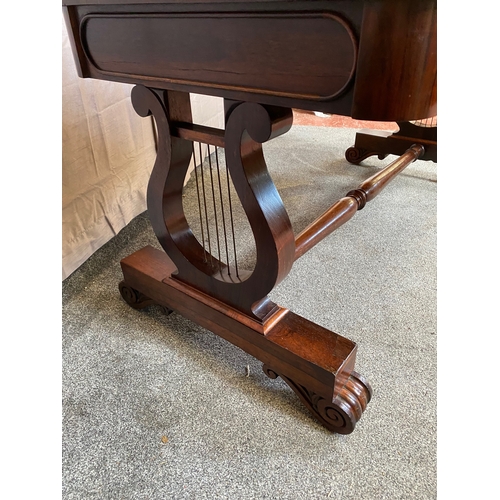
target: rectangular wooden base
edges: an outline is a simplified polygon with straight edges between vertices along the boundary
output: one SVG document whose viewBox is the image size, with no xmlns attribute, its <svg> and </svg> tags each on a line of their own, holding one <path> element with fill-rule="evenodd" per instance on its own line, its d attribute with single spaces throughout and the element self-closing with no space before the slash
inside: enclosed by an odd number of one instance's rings
<svg viewBox="0 0 500 500">
<path fill-rule="evenodd" d="M 195 298 L 197 293 L 171 276 L 176 267 L 164 252 L 149 246 L 138 251 L 121 261 L 125 284 L 144 295 L 156 303 L 174 310 L 237 346 L 261 361 L 272 370 L 290 379 L 328 401 L 332 401 L 337 393 L 342 389 L 354 368 L 357 347 L 355 343 L 308 320 L 285 309 L 279 319 L 264 333 L 259 332 L 246 322 L 239 320 L 241 313 L 226 306 L 225 310 L 221 308 L 221 303 L 205 295 L 202 300 Z"/>
<path fill-rule="evenodd" d="M 437 127 L 429 128 L 416 126 L 409 122 L 399 123 L 400 130 L 398 132 L 367 130 L 361 130 L 356 134 L 354 147 L 347 150 L 346 155 L 347 160 L 356 164 L 370 156 L 377 155 L 382 158 L 390 154 L 399 156 L 404 154 L 406 150 L 414 144 L 420 144 L 426 149 L 419 159 L 437 162 Z"/>
</svg>

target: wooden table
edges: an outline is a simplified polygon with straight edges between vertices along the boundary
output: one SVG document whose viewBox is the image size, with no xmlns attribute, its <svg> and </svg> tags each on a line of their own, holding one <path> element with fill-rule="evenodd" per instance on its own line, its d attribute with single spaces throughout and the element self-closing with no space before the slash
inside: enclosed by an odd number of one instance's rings
<svg viewBox="0 0 500 500">
<path fill-rule="evenodd" d="M 379 193 L 405 167 L 418 158 L 437 161 L 436 127 L 419 128 L 414 122 L 436 116 L 436 0 L 403 0 L 259 1 L 220 0 L 216 2 L 180 0 L 63 0 L 63 9 L 80 77 L 137 84 L 132 91 L 132 103 L 139 116 L 154 116 L 158 133 L 158 153 L 147 190 L 148 210 L 153 229 L 164 251 L 146 247 L 121 261 L 124 279 L 119 290 L 128 304 L 138 309 L 157 303 L 174 310 L 224 338 L 262 361 L 265 373 L 272 378 L 280 377 L 294 390 L 316 419 L 331 431 L 346 434 L 352 432 L 373 394 L 369 383 L 355 370 L 356 344 L 272 302 L 267 295 L 288 274 L 294 261 L 349 219 Z M 360 133 L 345 156 L 355 164 L 370 155 L 402 154 L 399 158 L 340 199 L 296 236 L 281 198 L 270 177 L 262 150 L 262 144 L 288 131 L 292 125 L 292 108 L 345 115 L 364 120 L 397 121 L 401 130 L 387 139 Z M 184 213 L 182 198 L 184 180 L 193 154 L 201 142 L 211 147 L 210 177 L 204 178 L 203 169 L 195 171 L 199 202 L 201 235 L 195 234 Z M 224 97 L 225 130 L 193 124 L 188 93 L 192 92 Z M 242 205 L 255 241 L 255 263 L 252 270 L 239 265 L 234 239 L 232 208 L 237 201 Z M 224 150 L 228 175 L 221 184 L 218 152 Z"/>
</svg>

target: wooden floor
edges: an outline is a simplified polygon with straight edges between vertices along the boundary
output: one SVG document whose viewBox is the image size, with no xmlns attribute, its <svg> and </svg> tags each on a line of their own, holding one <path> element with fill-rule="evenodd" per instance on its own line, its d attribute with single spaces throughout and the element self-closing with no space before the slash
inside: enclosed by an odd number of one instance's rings
<svg viewBox="0 0 500 500">
<path fill-rule="evenodd" d="M 365 121 L 355 120 L 349 117 L 337 115 L 332 115 L 325 117 L 316 115 L 312 112 L 293 109 L 294 123 L 296 125 L 302 125 L 319 126 L 343 128 L 370 129 L 377 130 L 398 130 L 398 125 L 394 122 L 385 122 Z"/>
</svg>

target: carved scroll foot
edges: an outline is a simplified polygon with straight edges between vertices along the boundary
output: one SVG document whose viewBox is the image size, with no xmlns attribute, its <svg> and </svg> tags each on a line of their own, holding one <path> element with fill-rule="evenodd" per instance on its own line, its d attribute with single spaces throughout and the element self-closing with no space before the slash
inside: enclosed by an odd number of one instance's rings
<svg viewBox="0 0 500 500">
<path fill-rule="evenodd" d="M 279 375 L 300 398 L 302 402 L 312 414 L 324 427 L 333 432 L 341 434 L 350 434 L 361 417 L 372 396 L 372 390 L 369 383 L 359 374 L 353 371 L 342 388 L 333 398 L 331 402 L 324 398 L 316 394 L 305 387 L 296 383 L 289 378 L 273 370 L 267 366 L 263 364 L 263 371 L 269 378 L 276 379 Z"/>
<path fill-rule="evenodd" d="M 379 153 L 376 151 L 371 151 L 367 149 L 363 148 L 358 148 L 353 146 L 346 150 L 345 155 L 346 160 L 353 164 L 358 164 L 362 161 L 371 156 L 378 155 L 378 159 L 382 160 L 388 155 Z"/>
<path fill-rule="evenodd" d="M 415 122 L 397 122 L 399 130 L 395 132 L 385 131 L 365 130 L 356 133 L 355 144 L 346 150 L 345 155 L 346 160 L 353 164 L 358 164 L 362 161 L 370 156 L 377 155 L 379 159 L 383 159 L 388 155 L 401 155 L 409 148 L 416 143 L 423 145 L 425 149 L 424 153 L 419 159 L 437 162 L 437 122 L 432 119 Z"/>
<path fill-rule="evenodd" d="M 125 281 L 121 281 L 119 285 L 119 290 L 122 297 L 127 304 L 131 307 L 137 310 L 143 309 L 152 305 L 159 305 L 164 313 L 167 315 L 171 314 L 173 310 L 169 308 L 159 304 L 141 292 L 129 286 Z"/>
<path fill-rule="evenodd" d="M 351 432 L 362 415 L 371 397 L 372 392 L 369 384 L 359 375 L 352 371 L 355 365 L 357 347 L 355 343 L 290 311 L 279 316 L 265 332 L 247 320 L 234 309 L 223 305 L 219 300 L 209 296 L 202 296 L 187 285 L 181 284 L 172 276 L 176 266 L 164 251 L 148 246 L 123 259 L 121 263 L 124 278 L 123 293 L 132 306 L 141 302 L 141 297 L 136 294 L 138 290 L 155 303 L 170 307 L 186 318 L 211 331 L 264 363 L 264 371 L 271 378 L 282 377 L 321 424 L 332 432 L 347 434 Z"/>
</svg>

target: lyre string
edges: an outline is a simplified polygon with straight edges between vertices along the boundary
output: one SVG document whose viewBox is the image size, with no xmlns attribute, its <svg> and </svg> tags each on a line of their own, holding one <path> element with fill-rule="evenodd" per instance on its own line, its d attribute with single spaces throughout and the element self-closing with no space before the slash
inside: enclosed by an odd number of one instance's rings
<svg viewBox="0 0 500 500">
<path fill-rule="evenodd" d="M 226 160 L 226 173 L 227 179 L 228 197 L 230 213 L 231 226 L 232 232 L 233 247 L 234 253 L 234 257 L 236 277 L 239 279 L 237 259 L 236 243 L 234 227 L 234 223 L 231 198 L 230 180 L 230 176 L 228 166 Z"/>
<path fill-rule="evenodd" d="M 204 257 L 204 262 L 207 262 L 205 244 L 203 221 L 200 196 L 199 181 L 197 167 L 195 151 L 194 144 L 194 140 L 192 143 L 192 147 L 194 166 L 197 193 L 199 213 L 201 230 L 202 243 L 203 247 Z M 201 154 L 200 157 L 200 169 L 202 165 Z"/>
<path fill-rule="evenodd" d="M 229 259 L 228 242 L 227 237 L 225 216 L 225 212 L 223 200 L 222 186 L 221 183 L 220 170 L 218 154 L 218 149 L 215 145 L 215 161 L 216 159 L 217 172 L 219 188 L 222 220 L 224 237 L 226 255 L 228 275 L 231 276 L 230 266 Z"/>
<path fill-rule="evenodd" d="M 214 183 L 213 174 L 213 169 L 212 165 L 210 149 L 210 145 L 207 143 L 208 152 L 209 166 L 211 183 L 213 204 L 216 235 L 218 255 L 219 262 L 221 262 L 220 243 L 217 212 Z"/>
<path fill-rule="evenodd" d="M 218 208 L 217 197 L 215 193 L 216 189 L 214 182 L 214 165 L 211 158 L 210 145 L 207 143 L 208 151 L 208 161 L 209 165 L 212 194 L 212 198 L 218 257 L 221 264 L 224 264 L 223 257 L 223 251 L 225 251 L 227 266 L 227 274 L 231 278 L 231 260 L 229 247 L 232 247 L 232 252 L 234 256 L 234 269 L 237 279 L 240 279 L 238 263 L 236 236 L 231 191 L 233 189 L 228 166 L 226 162 L 227 199 L 227 205 L 226 202 L 222 187 L 223 182 L 221 178 L 221 168 L 219 160 L 218 148 L 214 145 L 215 151 L 215 163 L 217 178 L 215 182 L 218 184 L 220 205 L 220 217 L 218 213 Z M 192 141 L 192 151 L 194 162 L 196 189 L 198 201 L 198 214 L 200 222 L 201 237 L 204 255 L 204 262 L 208 261 L 207 252 L 210 258 L 210 263 L 213 267 L 212 241 L 210 230 L 209 209 L 207 199 L 207 189 L 203 164 L 202 142 L 197 141 Z M 201 173 L 198 172 L 196 156 L 195 142 L 198 142 L 199 160 L 199 166 Z M 219 230 L 219 218 L 221 218 L 222 231 Z M 228 204 L 229 208 L 229 217 L 225 217 Z M 230 230 L 226 227 L 230 223 Z M 222 278 L 222 265 L 220 270 Z M 222 234 L 224 239 L 221 244 Z M 226 225 L 226 219 L 230 220 Z M 232 243 L 229 241 L 232 235 Z"/>
<path fill-rule="evenodd" d="M 204 178 L 203 162 L 201 160 L 201 173 L 202 187 L 204 206 L 205 216 L 207 227 L 207 234 L 208 248 L 210 259 L 211 264 L 213 264 L 211 246 L 211 242 L 209 226 L 207 206 L 206 198 L 206 194 Z M 199 144 L 200 159 L 202 159 L 203 158 L 201 146 L 201 143 L 197 143 Z"/>
</svg>

